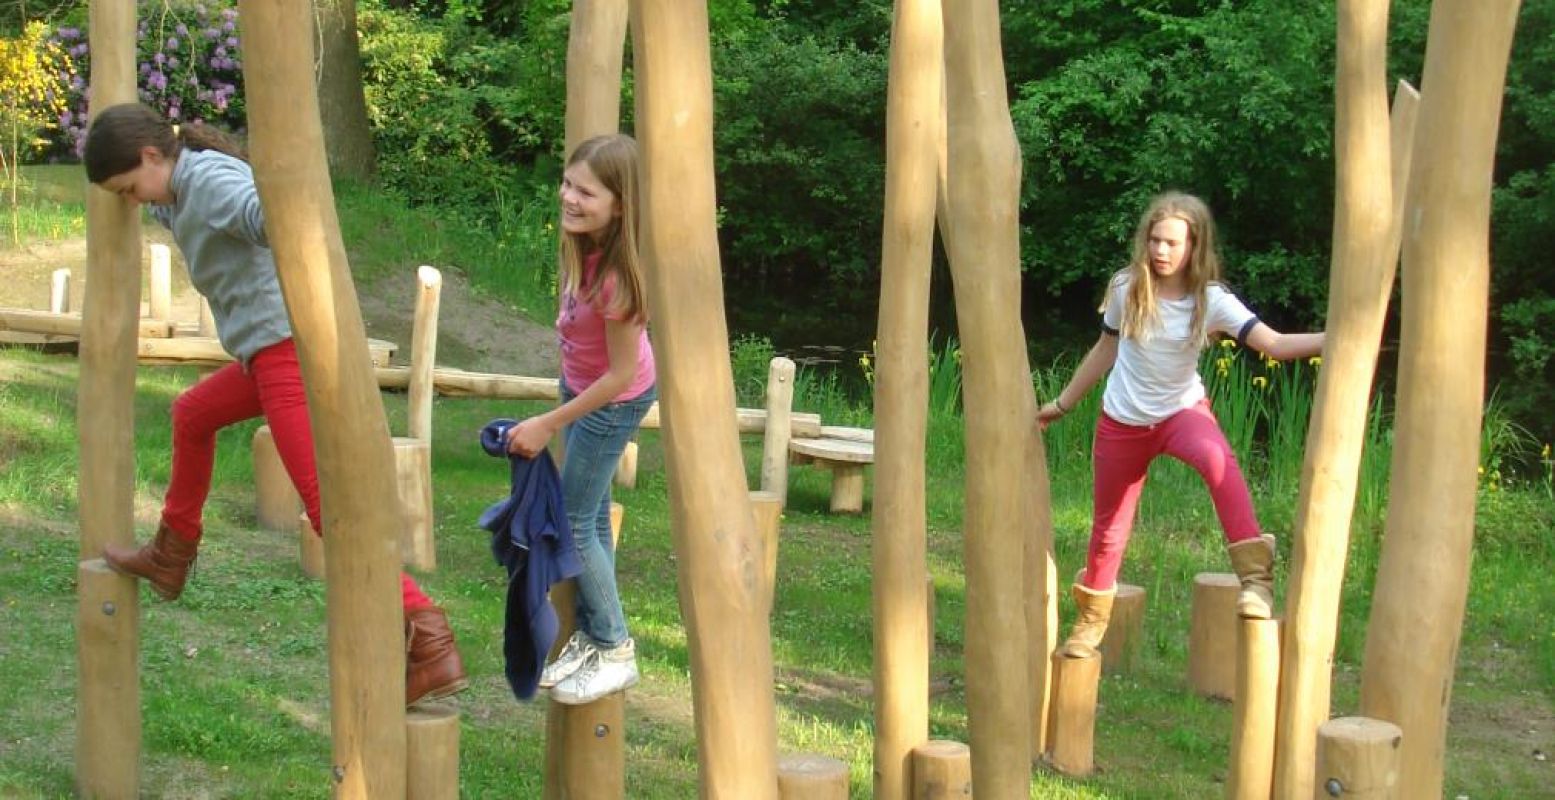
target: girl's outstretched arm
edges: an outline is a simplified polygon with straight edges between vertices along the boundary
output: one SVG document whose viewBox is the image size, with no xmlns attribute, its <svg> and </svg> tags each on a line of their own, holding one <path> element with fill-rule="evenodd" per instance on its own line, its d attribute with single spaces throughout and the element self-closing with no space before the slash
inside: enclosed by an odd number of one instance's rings
<svg viewBox="0 0 1555 800">
<path fill-rule="evenodd" d="M 1050 423 L 1060 418 L 1082 401 L 1091 388 L 1106 375 L 1116 361 L 1118 350 L 1118 336 L 1104 331 L 1075 370 L 1069 382 L 1059 394 L 1039 407 L 1036 419 L 1038 425 L 1044 428 Z"/>
<path fill-rule="evenodd" d="M 507 431 L 508 452 L 532 458 L 546 446 L 552 436 L 564 426 L 609 403 L 630 385 L 637 372 L 640 354 L 638 350 L 641 339 L 642 324 L 607 319 L 605 323 L 609 368 L 605 374 L 568 402 L 543 414 L 525 419 Z"/>
<path fill-rule="evenodd" d="M 1309 333 L 1282 333 L 1273 329 L 1260 321 L 1249 332 L 1245 339 L 1246 345 L 1276 360 L 1287 360 L 1314 356 L 1321 353 L 1326 336 L 1325 332 Z"/>
</svg>

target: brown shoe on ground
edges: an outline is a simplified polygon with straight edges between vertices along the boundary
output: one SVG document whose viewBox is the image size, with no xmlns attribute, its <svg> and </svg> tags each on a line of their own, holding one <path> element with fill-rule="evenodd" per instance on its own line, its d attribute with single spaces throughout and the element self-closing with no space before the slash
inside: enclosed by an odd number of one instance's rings
<svg viewBox="0 0 1555 800">
<path fill-rule="evenodd" d="M 140 548 L 109 545 L 104 549 L 104 559 L 111 568 L 118 572 L 147 580 L 158 595 L 169 601 L 176 600 L 183 591 L 189 571 L 196 558 L 199 544 L 198 539 L 186 539 L 164 524 L 160 525 L 154 540 Z"/>
<path fill-rule="evenodd" d="M 428 607 L 406 610 L 406 706 L 451 695 L 468 688 L 467 677 L 445 614 L 440 608 Z"/>
</svg>

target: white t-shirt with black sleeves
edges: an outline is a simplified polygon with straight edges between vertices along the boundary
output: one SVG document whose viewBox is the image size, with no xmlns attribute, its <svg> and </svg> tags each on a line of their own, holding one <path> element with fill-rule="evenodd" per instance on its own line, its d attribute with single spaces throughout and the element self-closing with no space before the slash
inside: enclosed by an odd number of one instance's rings
<svg viewBox="0 0 1555 800">
<path fill-rule="evenodd" d="M 1155 425 L 1198 403 L 1206 394 L 1197 366 L 1202 345 L 1192 340 L 1190 327 L 1196 300 L 1191 295 L 1178 300 L 1157 299 L 1160 327 L 1144 338 L 1120 337 L 1117 357 L 1107 380 L 1103 397 L 1103 412 L 1118 422 L 1140 426 Z M 1221 333 L 1242 340 L 1259 320 L 1236 296 L 1216 282 L 1206 288 L 1205 333 Z M 1119 335 L 1131 277 L 1125 274 L 1112 279 L 1103 311 L 1103 324 L 1106 334 Z"/>
</svg>

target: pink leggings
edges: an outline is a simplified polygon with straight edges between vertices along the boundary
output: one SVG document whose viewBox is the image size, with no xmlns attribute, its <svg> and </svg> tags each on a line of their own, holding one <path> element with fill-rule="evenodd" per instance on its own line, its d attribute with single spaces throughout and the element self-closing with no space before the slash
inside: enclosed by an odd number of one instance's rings
<svg viewBox="0 0 1555 800">
<path fill-rule="evenodd" d="M 1102 414 L 1097 427 L 1093 449 L 1094 471 L 1094 517 L 1083 585 L 1100 591 L 1113 588 L 1118 574 L 1150 463 L 1159 455 L 1166 454 L 1183 461 L 1198 472 L 1207 485 L 1228 544 L 1254 538 L 1261 534 L 1248 490 L 1235 457 L 1206 399 L 1158 424 L 1147 426 L 1126 425 Z"/>
<path fill-rule="evenodd" d="M 188 539 L 198 540 L 203 534 L 203 509 L 211 484 L 217 431 L 234 423 L 263 415 L 268 423 L 281 461 L 299 494 L 314 531 L 322 531 L 318 481 L 310 423 L 303 382 L 293 340 L 287 339 L 257 352 L 246 369 L 237 363 L 226 365 L 179 395 L 172 405 L 173 446 L 171 475 L 161 519 L 169 529 Z M 406 610 L 428 606 L 432 603 L 408 574 L 401 573 L 402 596 Z"/>
</svg>

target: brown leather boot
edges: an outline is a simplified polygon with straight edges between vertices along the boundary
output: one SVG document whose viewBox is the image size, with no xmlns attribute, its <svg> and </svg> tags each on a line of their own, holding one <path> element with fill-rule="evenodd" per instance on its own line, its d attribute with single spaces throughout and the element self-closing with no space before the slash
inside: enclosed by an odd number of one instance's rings
<svg viewBox="0 0 1555 800">
<path fill-rule="evenodd" d="M 150 543 L 138 548 L 109 545 L 104 549 L 104 559 L 115 571 L 147 580 L 158 595 L 169 601 L 176 600 L 183 591 L 189 571 L 197 556 L 198 540 L 187 539 L 175 532 L 164 523 L 159 526 L 156 536 Z"/>
<path fill-rule="evenodd" d="M 1078 611 L 1076 620 L 1069 636 L 1061 648 L 1062 655 L 1072 658 L 1087 658 L 1098 654 L 1098 649 L 1108 626 L 1116 593 L 1116 587 L 1103 591 L 1093 590 L 1081 584 L 1078 579 L 1071 589 Z"/>
<path fill-rule="evenodd" d="M 1239 578 L 1242 586 L 1239 594 L 1237 606 L 1239 617 L 1255 619 L 1271 619 L 1273 612 L 1273 567 L 1275 552 L 1272 538 L 1258 537 L 1228 545 L 1228 551 L 1233 569 Z"/>
<path fill-rule="evenodd" d="M 445 614 L 440 608 L 430 606 L 406 611 L 406 646 L 407 650 L 406 705 L 410 706 L 424 700 L 431 700 L 452 695 L 467 688 L 468 680 Z"/>
</svg>

